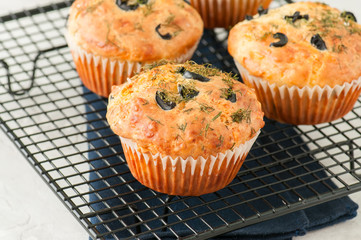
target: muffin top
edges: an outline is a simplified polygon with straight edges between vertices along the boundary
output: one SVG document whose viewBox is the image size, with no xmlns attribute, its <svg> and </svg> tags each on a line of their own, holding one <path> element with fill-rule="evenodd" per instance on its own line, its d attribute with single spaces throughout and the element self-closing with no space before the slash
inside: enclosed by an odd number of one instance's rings
<svg viewBox="0 0 361 240">
<path fill-rule="evenodd" d="M 112 58 L 135 61 L 154 61 L 162 59 L 174 59 L 188 52 L 199 40 L 203 32 L 203 23 L 197 11 L 181 0 L 76 0 L 71 7 L 68 22 L 68 35 L 72 40 L 76 44 L 86 51 L 96 55 Z"/>
<path fill-rule="evenodd" d="M 169 63 L 146 70 L 132 78 L 130 82 L 119 86 L 113 86 L 112 92 L 109 98 L 108 109 L 106 117 L 113 132 L 122 137 L 132 139 L 142 151 L 154 154 L 160 153 L 164 156 L 169 155 L 174 158 L 178 156 L 185 158 L 189 156 L 196 158 L 200 156 L 206 157 L 230 150 L 244 143 L 254 137 L 259 130 L 264 126 L 263 115 L 260 104 L 257 100 L 254 92 L 243 84 L 235 80 L 231 75 L 210 67 L 189 62 L 183 64 L 173 64 Z"/>
<path fill-rule="evenodd" d="M 301 87 L 328 86 L 332 87 L 356 80 L 361 76 L 361 25 L 357 24 L 354 15 L 350 12 L 341 12 L 322 3 L 300 2 L 292 4 L 288 4 L 276 9 L 256 15 L 252 20 L 244 21 L 236 25 L 230 32 L 228 43 L 228 49 L 230 53 L 250 74 L 264 79 L 279 86 L 285 85 Z"/>
</svg>

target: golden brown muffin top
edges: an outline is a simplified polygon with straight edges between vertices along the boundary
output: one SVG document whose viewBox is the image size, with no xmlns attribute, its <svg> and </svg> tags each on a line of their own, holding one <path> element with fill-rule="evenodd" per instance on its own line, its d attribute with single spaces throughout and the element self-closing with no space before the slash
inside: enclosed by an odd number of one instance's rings
<svg viewBox="0 0 361 240">
<path fill-rule="evenodd" d="M 350 12 L 341 12 L 322 3 L 301 2 L 285 5 L 277 9 L 269 10 L 268 14 L 256 15 L 252 20 L 240 22 L 230 32 L 228 43 L 228 49 L 231 55 L 244 67 L 248 70 L 250 74 L 264 79 L 279 86 L 285 85 L 303 87 L 307 86 L 311 87 L 316 86 L 324 87 L 326 85 L 332 87 L 356 80 L 361 76 L 361 26 L 355 22 Z M 285 45 L 277 43 L 286 37 L 289 39 Z"/>
<path fill-rule="evenodd" d="M 168 155 L 175 157 L 179 156 L 185 158 L 191 155 L 195 158 L 199 156 L 206 157 L 230 150 L 251 139 L 264 126 L 263 115 L 260 104 L 257 100 L 254 92 L 243 84 L 233 79 L 231 75 L 209 67 L 188 62 L 184 64 L 167 64 L 149 69 L 133 77 L 130 82 L 119 86 L 113 86 L 108 105 L 107 119 L 113 132 L 122 137 L 132 139 L 143 152 L 149 152 L 153 154 L 161 153 L 163 156 Z"/>
<path fill-rule="evenodd" d="M 149 62 L 164 59 L 174 59 L 185 53 L 193 47 L 200 39 L 203 31 L 203 23 L 199 15 L 192 7 L 180 0 L 76 0 L 71 7 L 68 22 L 68 33 L 75 43 L 83 49 L 96 55 L 124 60 Z"/>
</svg>

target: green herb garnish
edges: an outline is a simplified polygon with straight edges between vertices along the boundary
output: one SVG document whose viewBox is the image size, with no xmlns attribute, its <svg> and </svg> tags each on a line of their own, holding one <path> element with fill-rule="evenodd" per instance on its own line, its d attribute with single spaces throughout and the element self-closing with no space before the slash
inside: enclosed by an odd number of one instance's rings
<svg viewBox="0 0 361 240">
<path fill-rule="evenodd" d="M 253 136 L 256 132 L 254 128 L 252 126 L 251 128 L 251 136 Z"/>
<path fill-rule="evenodd" d="M 155 122 L 161 125 L 163 125 L 160 121 L 150 117 L 150 116 L 147 115 L 147 116 L 150 120 Z"/>
<path fill-rule="evenodd" d="M 178 129 L 182 131 L 183 132 L 184 132 L 187 126 L 187 123 L 179 125 L 177 124 Z"/>
<path fill-rule="evenodd" d="M 184 139 L 178 134 L 177 133 L 176 140 L 178 140 L 178 138 L 182 139 L 184 142 Z"/>
<path fill-rule="evenodd" d="M 199 103 L 200 107 L 200 110 L 207 113 L 208 114 L 214 111 L 215 110 L 214 108 L 207 105 L 203 103 Z"/>
<path fill-rule="evenodd" d="M 94 11 L 97 7 L 103 3 L 103 0 L 99 1 L 95 4 L 90 6 L 89 6 L 85 9 L 87 13 L 90 13 Z"/>
<path fill-rule="evenodd" d="M 260 38 L 261 42 L 262 41 L 266 39 L 271 35 L 274 33 L 270 32 L 265 32 Z"/>
<path fill-rule="evenodd" d="M 231 94 L 234 94 L 233 90 L 230 88 L 224 88 L 220 89 L 221 91 L 221 96 L 219 97 L 223 98 L 228 99 L 233 95 Z"/>
<path fill-rule="evenodd" d="M 143 8 L 143 13 L 145 17 L 146 17 L 152 13 L 153 11 L 153 6 L 154 2 L 150 2 L 152 3 L 145 4 L 145 8 Z"/>
<path fill-rule="evenodd" d="M 210 124 L 208 122 L 205 129 L 205 137 L 206 137 L 209 127 Z"/>
<path fill-rule="evenodd" d="M 221 110 L 215 117 L 213 117 L 212 121 L 214 121 L 219 117 L 221 116 L 222 112 Z"/>
<path fill-rule="evenodd" d="M 190 108 L 185 110 L 182 112 L 188 113 L 194 110 L 192 109 L 194 108 Z"/>
<path fill-rule="evenodd" d="M 235 141 L 230 148 L 230 149 L 232 152 L 235 145 Z"/>
<path fill-rule="evenodd" d="M 247 124 L 248 123 L 251 123 L 251 110 L 249 109 L 243 109 L 241 108 L 236 112 L 231 115 L 232 121 L 235 122 L 240 123 L 245 120 Z"/>
<path fill-rule="evenodd" d="M 175 15 L 171 13 L 167 18 L 164 23 L 165 25 L 169 25 L 170 24 L 174 21 L 175 17 Z"/>
<path fill-rule="evenodd" d="M 222 146 L 224 141 L 224 139 L 223 135 L 219 135 L 221 136 L 217 139 L 221 142 L 218 144 L 217 145 L 216 147 L 218 148 Z"/>
<path fill-rule="evenodd" d="M 169 63 L 173 63 L 172 62 L 167 60 L 161 59 L 163 60 L 159 60 L 159 61 L 144 65 L 142 68 L 143 71 L 148 70 L 150 70 L 159 66 L 165 65 Z"/>
<path fill-rule="evenodd" d="M 144 30 L 141 24 L 141 23 L 138 22 L 134 24 L 134 29 L 144 32 Z"/>
</svg>

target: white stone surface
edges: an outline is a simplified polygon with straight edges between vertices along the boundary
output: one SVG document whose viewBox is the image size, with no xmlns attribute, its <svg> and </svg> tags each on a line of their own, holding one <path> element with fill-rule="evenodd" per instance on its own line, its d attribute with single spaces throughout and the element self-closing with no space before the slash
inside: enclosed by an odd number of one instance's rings
<svg viewBox="0 0 361 240">
<path fill-rule="evenodd" d="M 1 163 L 0 174 L 0 240 L 61 240 L 65 239 L 70 240 L 88 239 L 87 233 L 56 196 L 43 181 L 34 170 L 27 162 L 18 150 L 2 131 L 0 131 L 0 159 Z M 361 239 L 361 218 L 359 209 L 357 217 L 352 220 L 316 231 L 309 233 L 305 236 L 294 238 L 300 240 L 327 239 L 338 240 L 356 240 Z M 57 1 L 53 0 L 0 0 L 0 15 L 4 15 L 9 12 L 13 12 Z M 342 0 L 344 1 L 327 0 L 326 2 L 343 10 L 350 10 L 356 13 L 357 18 L 361 20 L 361 4 L 359 0 Z M 361 191 L 351 195 L 351 198 L 361 206 Z"/>
</svg>

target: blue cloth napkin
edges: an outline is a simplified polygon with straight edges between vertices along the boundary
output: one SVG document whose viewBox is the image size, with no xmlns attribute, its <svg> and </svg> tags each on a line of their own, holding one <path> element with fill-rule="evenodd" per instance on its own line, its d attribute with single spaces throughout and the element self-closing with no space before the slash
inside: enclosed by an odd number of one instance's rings
<svg viewBox="0 0 361 240">
<path fill-rule="evenodd" d="M 114 136 L 105 119 L 106 109 L 106 101 L 85 90 L 88 101 L 87 110 L 88 128 L 87 135 L 91 151 L 88 155 L 89 161 L 95 170 L 90 172 L 90 184 L 95 192 L 90 195 L 91 206 L 100 213 L 105 213 L 91 219 L 94 225 L 101 221 L 107 223 L 106 226 L 101 224 L 96 227 L 100 233 L 115 231 L 118 238 L 132 237 L 132 233 L 124 229 L 125 225 L 140 223 L 135 217 L 130 215 L 119 221 L 115 220 L 115 216 L 124 216 L 134 211 L 140 211 L 149 207 L 154 207 L 154 216 L 140 212 L 139 217 L 146 222 L 146 226 L 132 228 L 133 233 L 148 231 L 147 227 L 152 229 L 159 228 L 156 235 L 162 239 L 175 239 L 174 234 L 168 229 L 162 229 L 162 222 L 158 220 L 148 221 L 157 214 L 161 216 L 165 209 L 159 199 L 165 200 L 167 195 L 159 194 L 155 198 L 152 191 L 143 186 L 132 177 L 126 164 L 118 156 L 124 157 L 118 137 Z M 358 206 L 348 197 L 343 197 L 322 204 L 242 228 L 222 235 L 214 239 L 224 238 L 233 239 L 262 239 L 277 240 L 290 239 L 294 236 L 304 235 L 309 231 L 332 225 L 355 217 Z M 297 132 L 290 126 L 272 122 L 266 119 L 266 125 L 263 132 L 269 133 L 273 130 L 275 134 L 261 134 L 250 153 L 252 157 L 261 156 L 257 161 L 246 161 L 241 169 L 247 169 L 275 161 L 269 156 L 265 156 L 265 152 L 275 152 L 278 162 L 287 157 L 278 151 L 283 148 L 289 148 L 293 143 L 298 145 L 291 149 L 293 155 L 297 156 L 307 150 Z M 229 204 L 235 204 L 241 201 L 254 198 L 254 193 L 250 191 L 240 197 L 228 197 L 227 203 L 215 200 L 223 196 L 227 197 L 234 193 L 260 187 L 260 182 L 252 179 L 251 174 L 242 174 L 230 184 L 230 188 L 223 189 L 214 194 L 209 194 L 199 197 L 175 197 L 169 206 L 174 211 L 182 211 L 178 214 L 183 220 L 199 214 L 210 212 L 205 206 L 201 206 L 191 211 L 187 211 L 188 206 L 197 206 L 203 202 L 214 201 L 212 209 L 219 209 Z M 286 171 L 275 176 L 269 174 L 269 171 L 278 171 L 283 168 L 276 165 L 267 171 L 261 169 L 256 175 L 262 176 L 263 184 L 273 184 L 272 188 L 277 191 L 285 191 L 278 196 L 265 197 L 266 201 L 276 207 L 285 206 L 281 199 L 290 203 L 299 202 L 299 196 L 306 198 L 315 196 L 308 186 L 298 187 L 303 183 L 299 181 L 287 181 L 288 187 L 297 189 L 291 192 L 282 184 L 278 183 L 280 179 L 289 179 L 290 173 Z M 309 156 L 298 159 L 308 168 L 297 167 L 298 162 L 292 161 L 284 164 L 293 169 L 293 174 L 302 175 L 302 182 L 306 183 L 325 178 L 326 174 L 320 164 Z M 252 206 L 245 204 L 233 207 L 237 212 L 246 217 L 256 214 L 251 209 L 252 207 L 260 211 L 269 210 L 267 205 L 263 200 L 251 202 Z M 330 191 L 326 186 L 337 189 L 333 182 L 327 180 L 322 183 L 312 183 L 311 188 L 320 193 Z M 202 221 L 197 218 L 186 222 L 196 233 L 209 229 Z M 172 225 L 172 229 L 180 237 L 192 234 L 191 230 L 183 224 Z M 219 227 L 223 224 L 214 212 L 204 217 L 207 221 L 214 221 L 212 226 Z M 217 213 L 229 222 L 240 220 L 231 212 Z M 263 197 L 272 192 L 267 188 L 261 188 L 256 192 Z M 281 139 L 286 135 L 296 142 L 287 141 L 276 144 L 269 144 Z M 171 224 L 179 220 L 176 216 L 170 215 L 165 221 Z M 155 239 L 151 232 L 139 239 Z M 274 131 L 275 127 L 284 129 L 281 134 Z M 313 170 L 314 174 L 304 175 L 308 172 Z M 187 202 L 187 207 L 180 198 Z M 266 145 L 266 147 L 256 147 L 260 145 Z M 105 235 L 105 239 L 113 239 Z M 248 184 L 239 184 L 243 181 Z M 146 200 L 139 201 L 140 197 Z"/>
</svg>

